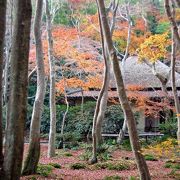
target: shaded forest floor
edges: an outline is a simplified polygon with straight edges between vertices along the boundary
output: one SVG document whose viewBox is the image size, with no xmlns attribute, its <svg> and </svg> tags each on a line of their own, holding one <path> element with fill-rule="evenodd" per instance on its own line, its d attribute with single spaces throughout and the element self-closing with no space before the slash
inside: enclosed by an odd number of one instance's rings
<svg viewBox="0 0 180 180">
<path fill-rule="evenodd" d="M 133 155 L 131 151 L 128 151 L 117 149 L 112 150 L 109 154 L 104 154 L 99 163 L 95 165 L 89 165 L 87 160 L 89 156 L 87 149 L 83 148 L 78 149 L 74 150 L 56 150 L 56 157 L 52 158 L 47 158 L 47 145 L 42 143 L 41 147 L 40 168 L 39 170 L 41 175 L 25 176 L 21 178 L 22 180 L 29 179 L 52 179 L 75 180 L 108 180 L 129 179 L 133 180 L 138 178 L 138 174 Z M 153 180 L 180 179 L 180 170 L 174 171 L 170 168 L 165 167 L 165 160 L 157 160 L 155 161 L 147 161 L 151 176 Z M 28 145 L 25 145 L 25 153 L 26 155 Z M 43 165 L 46 165 L 44 170 Z M 60 165 L 61 167 L 57 166 Z"/>
</svg>

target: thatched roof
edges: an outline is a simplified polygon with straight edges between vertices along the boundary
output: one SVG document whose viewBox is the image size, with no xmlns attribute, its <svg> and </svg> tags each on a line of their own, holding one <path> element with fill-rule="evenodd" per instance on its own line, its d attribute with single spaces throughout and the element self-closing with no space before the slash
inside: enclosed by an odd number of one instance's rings
<svg viewBox="0 0 180 180">
<path fill-rule="evenodd" d="M 131 57 L 130 57 L 126 60 L 124 74 L 124 81 L 126 85 L 135 85 L 142 86 L 146 88 L 157 88 L 161 87 L 161 84 L 158 78 L 153 74 L 151 69 L 147 64 L 138 62 L 138 58 L 137 56 L 133 56 Z M 169 72 L 170 68 L 162 62 L 158 61 L 155 66 L 158 73 L 162 74 L 166 76 Z M 177 87 L 180 87 L 180 74 L 178 73 L 176 73 L 176 83 Z M 111 87 L 116 87 L 113 76 L 112 75 L 111 82 Z M 171 87 L 171 78 L 170 78 L 167 84 L 167 87 Z"/>
<path fill-rule="evenodd" d="M 132 95 L 132 93 L 138 96 L 142 96 L 150 98 L 151 97 L 156 98 L 154 97 L 160 98 L 165 97 L 165 94 L 160 90 L 156 91 L 134 91 L 130 92 L 132 91 L 127 91 L 127 95 Z M 93 98 L 97 98 L 100 92 L 101 91 L 83 91 L 83 96 L 86 97 Z M 68 98 L 80 98 L 82 97 L 82 93 L 81 92 L 78 92 L 68 95 Z M 108 97 L 111 98 L 118 98 L 118 96 L 117 91 L 109 91 L 108 93 Z M 169 97 L 173 98 L 173 94 L 172 91 L 168 91 Z M 177 92 L 179 97 L 180 97 L 180 91 Z"/>
<path fill-rule="evenodd" d="M 151 69 L 147 64 L 138 62 L 138 57 L 134 56 L 127 59 L 125 65 L 124 77 L 125 85 L 128 86 L 139 86 L 143 88 L 148 88 L 148 91 L 134 91 L 132 92 L 137 94 L 137 95 L 149 97 L 165 97 L 164 93 L 160 90 L 154 90 L 157 88 L 161 88 L 161 84 L 158 78 L 153 74 Z M 169 72 L 170 68 L 162 62 L 158 61 L 156 64 L 156 68 L 157 72 L 166 76 Z M 95 98 L 97 98 L 99 94 L 99 91 L 84 91 L 83 93 L 84 97 Z M 68 98 L 79 98 L 83 97 L 81 92 L 77 92 L 69 95 L 68 94 Z M 113 90 L 114 91 L 109 91 L 108 96 L 111 98 L 117 98 L 118 96 L 117 92 Z M 115 82 L 113 73 L 111 73 L 111 80 L 110 87 L 112 88 L 116 88 L 116 84 Z M 180 74 L 176 72 L 176 83 L 177 87 L 180 87 Z M 171 77 L 167 83 L 167 87 L 171 87 Z M 169 91 L 169 97 L 173 97 L 172 91 Z M 149 91 L 149 88 L 152 88 L 153 91 Z M 127 91 L 128 95 L 132 91 Z M 180 96 L 180 91 L 178 91 L 178 96 Z"/>
</svg>

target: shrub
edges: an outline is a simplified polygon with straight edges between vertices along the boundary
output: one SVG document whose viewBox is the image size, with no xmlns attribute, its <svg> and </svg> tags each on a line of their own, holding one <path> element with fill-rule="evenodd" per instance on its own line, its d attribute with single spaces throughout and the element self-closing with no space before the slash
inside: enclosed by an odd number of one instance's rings
<svg viewBox="0 0 180 180">
<path fill-rule="evenodd" d="M 132 180 L 139 180 L 139 178 L 132 176 L 131 176 L 127 179 Z"/>
<path fill-rule="evenodd" d="M 82 153 L 79 157 L 80 160 L 88 161 L 92 156 L 92 151 L 86 149 L 84 153 Z"/>
<path fill-rule="evenodd" d="M 124 115 L 122 109 L 120 105 L 110 105 L 112 106 L 108 106 L 106 111 L 105 114 L 104 122 L 103 124 L 102 131 L 106 133 L 111 133 L 118 134 L 120 130 L 122 127 L 124 120 Z M 136 121 L 139 117 L 139 113 L 136 112 L 135 115 L 135 116 Z"/>
<path fill-rule="evenodd" d="M 172 163 L 171 165 L 171 163 L 167 163 L 163 166 L 166 168 L 171 168 Z"/>
<path fill-rule="evenodd" d="M 168 174 L 169 177 L 174 179 L 177 180 L 175 179 L 179 180 L 180 178 L 180 173 L 178 173 L 175 169 L 171 169 L 173 170 Z"/>
<path fill-rule="evenodd" d="M 174 160 L 178 158 L 179 150 L 177 143 L 177 140 L 176 140 L 172 138 L 168 138 L 167 140 L 160 143 L 154 144 L 155 145 L 150 145 L 146 148 L 142 148 L 142 153 L 145 154 L 150 154 L 154 156 L 156 158 L 162 158 Z"/>
<path fill-rule="evenodd" d="M 105 151 L 102 153 L 98 153 L 98 157 L 101 161 L 105 161 L 110 160 L 111 156 L 110 152 L 109 151 Z"/>
<path fill-rule="evenodd" d="M 159 127 L 161 132 L 170 136 L 176 137 L 177 127 L 177 119 L 174 117 L 170 119 L 169 120 L 164 122 L 165 123 L 160 124 Z"/>
<path fill-rule="evenodd" d="M 120 176 L 116 175 L 112 176 L 106 176 L 102 179 L 105 180 L 121 180 L 122 178 Z"/>
<path fill-rule="evenodd" d="M 52 173 L 53 166 L 51 165 L 39 164 L 37 170 L 37 172 L 39 175 L 47 177 L 48 176 Z"/>
<path fill-rule="evenodd" d="M 65 157 L 63 156 L 69 157 L 73 156 L 73 154 L 69 152 L 66 151 L 66 149 L 64 150 L 58 150 L 57 153 L 58 157 Z"/>
<path fill-rule="evenodd" d="M 57 163 L 50 163 L 47 165 L 49 165 L 55 168 L 60 169 L 61 169 L 61 165 Z"/>
<path fill-rule="evenodd" d="M 108 133 L 119 133 L 119 131 L 123 124 L 124 118 L 124 117 L 121 107 L 118 105 L 112 105 L 108 107 L 105 114 L 105 117 L 103 125 L 103 132 Z"/>
<path fill-rule="evenodd" d="M 124 139 L 126 140 L 123 140 L 122 144 L 122 148 L 128 151 L 132 151 L 131 144 L 130 145 L 130 140 L 128 139 Z"/>
<path fill-rule="evenodd" d="M 144 156 L 145 160 L 150 161 L 157 161 L 157 157 L 156 159 L 153 155 L 149 154 L 147 154 Z"/>
<path fill-rule="evenodd" d="M 172 167 L 173 169 L 180 170 L 180 164 L 174 164 Z"/>
<path fill-rule="evenodd" d="M 119 170 L 117 171 L 128 170 L 129 168 L 130 167 L 126 164 L 120 163 L 116 163 L 118 164 L 109 164 L 108 168 L 106 169 L 111 170 Z"/>
<path fill-rule="evenodd" d="M 82 163 L 75 163 L 70 165 L 70 169 L 74 169 L 72 170 L 78 169 L 76 170 L 81 169 L 85 169 L 86 167 L 86 165 Z"/>
<path fill-rule="evenodd" d="M 71 153 L 67 152 L 64 153 L 65 156 L 69 157 L 73 156 Z"/>
<path fill-rule="evenodd" d="M 176 163 L 172 163 L 166 162 L 164 166 L 166 168 L 171 168 L 175 170 L 180 170 L 180 164 Z"/>
<path fill-rule="evenodd" d="M 97 155 L 99 160 L 102 161 L 106 161 L 110 159 L 111 158 L 111 154 L 109 150 L 108 151 L 108 146 L 104 144 L 100 146 L 97 150 Z M 92 146 L 88 146 L 88 145 L 82 148 L 85 148 L 85 151 L 79 156 L 80 160 L 88 161 L 92 156 Z"/>
<path fill-rule="evenodd" d="M 93 118 L 96 102 L 92 101 L 91 101 L 84 103 L 84 112 L 82 116 L 81 105 L 71 106 L 69 107 L 69 111 L 66 118 L 65 122 L 64 131 L 64 137 L 63 135 L 64 141 L 66 141 L 76 143 L 87 139 L 87 135 L 91 133 Z M 102 132 L 109 133 L 119 133 L 119 131 L 122 126 L 124 118 L 123 117 L 123 113 L 119 105 L 113 105 L 108 107 L 107 108 L 104 123 L 102 128 Z M 49 123 L 50 115 L 50 111 L 47 101 L 44 106 L 44 110 L 42 115 L 41 128 L 41 133 L 43 134 L 47 134 L 49 133 L 50 121 Z M 64 105 L 58 105 L 56 106 L 57 114 L 57 121 L 56 126 L 57 124 L 57 145 L 59 145 L 59 143 L 62 138 L 60 134 L 63 116 L 63 115 L 66 110 L 66 106 Z M 28 109 L 28 114 L 26 124 L 26 129 L 29 129 L 33 106 L 34 105 L 29 102 Z M 74 148 L 74 144 L 69 146 L 72 146 L 69 148 Z"/>
<path fill-rule="evenodd" d="M 116 163 L 111 162 L 101 163 L 96 164 L 96 168 L 101 169 L 115 170 L 119 171 L 126 170 L 130 169 L 130 164 L 128 162 L 124 161 L 120 162 L 116 162 Z"/>
</svg>

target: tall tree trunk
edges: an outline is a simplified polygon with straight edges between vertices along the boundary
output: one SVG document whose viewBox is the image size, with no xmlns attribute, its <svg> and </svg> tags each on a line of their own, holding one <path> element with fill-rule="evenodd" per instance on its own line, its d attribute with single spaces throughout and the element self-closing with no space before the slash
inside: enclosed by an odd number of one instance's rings
<svg viewBox="0 0 180 180">
<path fill-rule="evenodd" d="M 117 139 L 117 143 L 120 144 L 123 142 L 125 134 L 127 130 L 127 121 L 125 118 L 123 123 L 122 130 L 121 128 Z"/>
<path fill-rule="evenodd" d="M 141 153 L 141 149 L 137 132 L 135 119 L 131 108 L 129 104 L 124 85 L 119 64 L 115 50 L 113 44 L 111 36 L 110 29 L 108 24 L 104 2 L 103 0 L 97 0 L 97 3 L 100 15 L 102 27 L 102 30 L 105 41 L 107 44 L 108 53 L 109 53 L 113 68 L 113 70 L 115 77 L 119 98 L 125 117 L 127 120 L 128 127 L 131 144 L 133 152 L 135 156 L 138 168 L 140 174 L 140 178 L 143 180 L 147 180 L 151 179 L 147 165 L 143 156 Z"/>
<path fill-rule="evenodd" d="M 101 142 L 101 129 L 103 119 L 106 107 L 104 109 L 103 105 L 106 106 L 107 106 L 108 90 L 110 75 L 109 69 L 107 68 L 110 68 L 108 63 L 109 63 L 107 59 L 107 51 L 105 47 L 104 37 L 102 35 L 102 31 L 101 33 L 101 37 L 103 53 L 104 63 L 104 77 L 102 86 L 99 94 L 98 99 L 96 103 L 96 106 L 94 115 L 93 120 L 92 134 L 93 144 L 92 142 L 93 149 L 93 153 L 92 157 L 90 161 L 91 164 L 97 163 L 97 149 Z M 99 21 L 101 27 L 101 25 L 100 16 L 99 17 Z M 101 28 L 100 30 L 102 30 Z M 97 124 L 98 122 L 98 126 Z M 100 132 L 98 132 L 99 130 Z"/>
<path fill-rule="evenodd" d="M 108 95 L 108 91 L 110 79 L 110 63 L 111 62 L 107 61 L 107 72 L 106 72 L 107 74 L 105 80 L 104 78 L 105 84 L 105 86 L 103 95 L 101 101 L 98 115 L 96 125 L 96 132 L 97 142 L 97 146 L 99 146 L 99 148 L 102 143 L 102 134 L 101 136 L 102 130 L 102 125 L 104 120 L 105 112 L 107 107 Z"/>
<path fill-rule="evenodd" d="M 20 179 L 21 169 L 23 156 L 24 140 L 24 128 L 26 119 L 27 107 L 27 98 L 28 76 L 28 67 L 29 45 L 30 35 L 31 17 L 32 11 L 31 4 L 31 0 L 15 0 L 15 17 L 14 26 L 12 47 L 11 60 L 11 69 L 10 82 L 11 86 L 10 93 L 8 115 L 9 113 L 9 123 L 6 132 L 6 139 L 4 159 L 3 169 L 5 173 L 3 179 L 8 180 L 16 180 Z"/>
<path fill-rule="evenodd" d="M 6 30 L 5 47 L 6 47 L 5 50 L 5 60 L 4 77 L 4 82 L 3 86 L 4 84 L 3 96 L 4 100 L 4 104 L 7 105 L 8 100 L 9 84 L 10 61 L 10 54 L 12 46 L 12 40 L 11 42 L 13 30 L 13 0 L 7 0 L 7 4 L 6 17 Z M 6 108 L 7 110 L 7 107 Z"/>
<path fill-rule="evenodd" d="M 46 0 L 46 24 L 48 40 L 48 54 L 50 70 L 50 98 L 49 96 L 50 104 L 50 127 L 49 138 L 48 153 L 48 157 L 52 157 L 55 156 L 55 143 L 56 125 L 56 110 L 55 89 L 55 68 L 53 52 L 53 41 L 52 34 L 51 21 L 51 17 L 49 7 L 48 0 Z"/>
<path fill-rule="evenodd" d="M 126 10 L 128 25 L 128 30 L 127 41 L 126 48 L 124 56 L 122 60 L 122 64 L 121 68 L 123 80 L 125 81 L 125 66 L 126 60 L 128 57 L 130 44 L 131 42 L 131 36 L 132 26 L 132 22 L 129 10 L 130 9 L 129 4 L 129 0 L 126 5 Z M 117 143 L 121 144 L 124 139 L 124 136 L 127 129 L 127 122 L 125 118 L 123 123 L 122 130 L 121 128 L 117 139 Z"/>
<path fill-rule="evenodd" d="M 104 87 L 104 91 L 100 101 L 100 105 L 98 114 L 96 122 L 96 130 L 97 146 L 100 146 L 102 143 L 102 136 L 101 134 L 102 130 L 102 126 L 105 114 L 106 109 L 107 107 L 108 95 L 108 91 L 110 79 L 110 69 L 111 67 L 108 54 L 108 50 L 107 50 L 105 41 L 103 36 L 101 36 L 103 49 L 103 55 L 105 63 L 105 67 L 104 84 L 105 82 L 103 89 Z M 111 36 L 112 38 L 113 34 L 115 26 L 116 18 L 116 14 L 119 4 L 119 2 L 113 1 L 111 1 L 111 8 L 109 9 L 109 13 L 111 10 L 112 16 L 112 18 L 110 22 L 109 23 Z M 99 22 L 101 23 L 100 16 L 99 17 Z M 101 29 L 101 35 L 102 33 L 102 28 Z M 101 25 L 100 23 L 101 27 L 102 27 L 102 23 Z"/>
<path fill-rule="evenodd" d="M 104 107 L 102 107 L 103 103 L 102 103 L 102 99 L 104 99 L 104 101 L 103 102 L 107 101 L 106 97 L 108 92 L 106 94 L 105 91 L 107 86 L 106 82 L 107 78 L 107 68 L 105 64 L 104 74 L 104 78 L 102 87 L 99 94 L 97 102 L 96 101 L 96 106 L 94 115 L 93 120 L 92 134 L 93 144 L 92 142 L 93 148 L 93 153 L 92 157 L 90 161 L 91 164 L 97 163 L 97 146 L 99 142 L 97 142 L 101 140 L 101 134 L 98 135 L 100 137 L 97 137 L 97 123 L 98 120 L 102 120 L 101 117 L 100 115 L 99 117 L 100 109 Z M 98 130 L 101 130 L 101 124 L 99 124 L 98 126 L 100 129 Z M 102 115 L 102 110 L 101 113 Z"/>
<path fill-rule="evenodd" d="M 69 109 L 69 102 L 68 101 L 66 92 L 65 91 L 65 96 L 66 110 L 63 116 L 63 118 L 61 126 L 61 139 L 59 144 L 59 148 L 63 148 L 64 142 L 64 128 L 66 119 Z"/>
<path fill-rule="evenodd" d="M 3 92 L 2 83 L 3 66 L 4 48 L 5 33 L 6 19 L 6 0 L 0 0 L 0 28 L 1 26 L 0 31 L 0 175 L 1 173 L 3 161 L 3 135 L 2 122 L 3 118 L 2 113 L 2 90 Z"/>
<path fill-rule="evenodd" d="M 66 88 L 67 90 L 66 85 L 66 81 L 64 76 L 63 67 L 62 69 L 62 76 L 64 84 L 64 93 L 66 106 L 66 110 L 63 116 L 63 118 L 61 126 L 61 138 L 59 143 L 59 147 L 57 148 L 63 148 L 64 140 L 64 128 L 67 114 L 69 110 L 69 103 L 67 97 Z"/>
<path fill-rule="evenodd" d="M 175 74 L 176 70 L 175 72 L 176 58 L 176 41 L 174 37 L 174 33 L 172 29 L 172 45 L 171 60 L 171 72 L 172 88 L 173 94 L 175 105 L 177 117 L 177 128 L 178 126 L 177 134 L 177 138 L 179 146 L 180 144 L 180 103 L 177 92 L 176 83 L 176 78 L 175 76 L 176 72 Z"/>
<path fill-rule="evenodd" d="M 177 128 L 178 126 L 177 134 L 178 144 L 180 145 L 180 111 L 180 100 L 179 102 L 176 86 L 175 67 L 176 61 L 176 52 L 178 48 L 179 50 L 180 44 L 180 35 L 178 31 L 178 26 L 175 19 L 175 6 L 174 1 L 171 1 L 172 5 L 172 9 L 170 6 L 170 2 L 169 0 L 165 0 L 165 8 L 167 16 L 171 24 L 172 32 L 172 42 L 171 59 L 171 72 L 172 88 L 174 99 L 177 116 Z M 176 1 L 178 6 L 178 8 L 180 4 L 178 0 Z"/>
<path fill-rule="evenodd" d="M 36 11 L 34 25 L 34 31 L 36 47 L 36 55 L 37 75 L 37 87 L 36 96 L 34 104 L 31 122 L 30 133 L 30 140 L 29 147 L 26 159 L 24 163 L 23 172 L 21 172 L 25 175 L 33 174 L 36 172 L 39 159 L 40 155 L 40 131 L 41 117 L 43 109 L 44 99 L 46 88 L 45 78 L 45 74 L 43 58 L 43 53 L 41 35 L 41 24 L 42 16 L 43 0 L 37 0 L 36 5 Z"/>
<path fill-rule="evenodd" d="M 102 125 L 104 120 L 105 112 L 107 107 L 108 95 L 108 91 L 110 79 L 110 63 L 108 53 L 108 51 L 106 47 L 106 44 L 102 35 L 102 28 L 101 28 L 100 29 L 101 33 L 102 51 L 103 56 L 104 60 L 104 75 L 103 84 L 97 100 L 96 107 L 93 120 L 92 134 L 93 142 L 92 147 L 93 145 L 93 154 L 91 159 L 90 162 L 92 164 L 97 162 L 97 151 L 100 150 L 100 147 L 102 143 Z M 109 11 L 112 11 L 112 15 L 113 14 L 111 22 L 110 21 L 111 26 L 110 30 L 111 36 L 112 37 L 114 31 L 116 18 L 116 14 L 119 3 L 115 1 L 112 1 L 110 5 Z M 99 14 L 99 20 L 100 26 L 102 27 L 100 16 Z"/>
<path fill-rule="evenodd" d="M 11 51 L 12 47 L 12 43 L 13 27 L 13 10 L 14 12 L 13 5 L 13 0 L 7 0 L 6 17 L 6 25 L 5 42 L 5 62 L 3 76 L 3 106 L 5 106 L 6 118 L 6 124 L 5 129 L 7 129 L 9 117 L 8 110 L 8 102 L 10 90 L 10 64 L 11 66 L 10 59 Z M 6 139 L 4 137 L 4 145 Z"/>
</svg>

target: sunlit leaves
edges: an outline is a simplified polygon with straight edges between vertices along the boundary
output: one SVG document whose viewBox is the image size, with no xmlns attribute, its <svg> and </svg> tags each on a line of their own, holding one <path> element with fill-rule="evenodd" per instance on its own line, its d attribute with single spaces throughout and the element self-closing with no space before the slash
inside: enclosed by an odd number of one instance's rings
<svg viewBox="0 0 180 180">
<path fill-rule="evenodd" d="M 142 149 L 143 154 L 151 154 L 158 158 L 164 158 L 173 160 L 177 160 L 179 152 L 180 152 L 180 149 L 178 148 L 177 141 L 175 139 L 169 138 L 165 141 L 160 143 L 159 143 L 155 145 L 148 146 L 147 148 Z"/>
<path fill-rule="evenodd" d="M 148 38 L 141 44 L 139 49 L 138 50 L 139 61 L 143 61 L 145 59 L 151 62 L 152 63 L 156 62 L 156 61 L 166 57 L 168 50 L 167 52 L 167 48 L 170 44 L 170 41 L 168 37 L 168 33 L 164 33 L 164 34 L 153 35 Z"/>
</svg>

